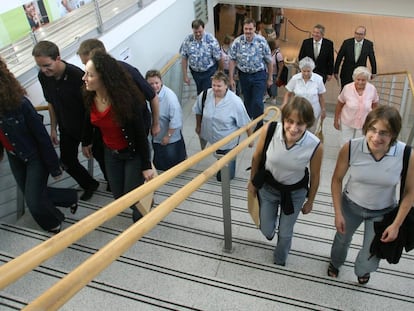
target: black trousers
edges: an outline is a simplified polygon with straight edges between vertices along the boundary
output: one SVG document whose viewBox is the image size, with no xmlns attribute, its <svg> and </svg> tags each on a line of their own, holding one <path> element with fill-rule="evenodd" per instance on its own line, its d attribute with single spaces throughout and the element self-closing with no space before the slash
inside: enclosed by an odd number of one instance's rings
<svg viewBox="0 0 414 311">
<path fill-rule="evenodd" d="M 98 182 L 92 177 L 84 166 L 80 164 L 78 157 L 80 139 L 75 138 L 63 132 L 60 132 L 60 156 L 61 162 L 64 168 L 70 176 L 74 178 L 79 185 L 84 189 L 93 189 Z"/>
</svg>

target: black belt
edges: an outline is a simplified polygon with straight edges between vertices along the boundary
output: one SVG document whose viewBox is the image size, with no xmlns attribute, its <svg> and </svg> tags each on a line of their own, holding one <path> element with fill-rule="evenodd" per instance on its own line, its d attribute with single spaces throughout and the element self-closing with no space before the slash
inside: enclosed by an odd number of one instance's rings
<svg viewBox="0 0 414 311">
<path fill-rule="evenodd" d="M 131 151 L 130 150 L 127 146 L 127 148 L 117 150 L 111 149 L 109 148 L 113 154 L 123 154 Z"/>
<path fill-rule="evenodd" d="M 253 74 L 258 73 L 264 71 L 264 69 L 256 71 L 249 72 L 245 72 L 239 69 L 237 69 L 241 72 L 239 73 L 246 74 Z"/>
</svg>

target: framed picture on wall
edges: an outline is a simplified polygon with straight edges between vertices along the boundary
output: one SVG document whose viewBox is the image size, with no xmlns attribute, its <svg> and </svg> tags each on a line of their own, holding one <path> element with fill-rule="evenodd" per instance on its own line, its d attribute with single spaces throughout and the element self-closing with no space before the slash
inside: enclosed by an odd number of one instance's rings
<svg viewBox="0 0 414 311">
<path fill-rule="evenodd" d="M 43 25 L 49 23 L 49 19 L 44 5 L 43 0 L 38 0 L 40 1 L 33 1 L 23 4 L 23 8 L 26 15 L 26 17 L 32 31 L 36 30 Z"/>
</svg>

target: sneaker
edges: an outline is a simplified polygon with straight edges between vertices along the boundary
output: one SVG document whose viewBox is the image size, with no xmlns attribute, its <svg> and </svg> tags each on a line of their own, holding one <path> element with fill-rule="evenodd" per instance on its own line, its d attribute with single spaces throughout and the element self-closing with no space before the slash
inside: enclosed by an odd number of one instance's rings
<svg viewBox="0 0 414 311">
<path fill-rule="evenodd" d="M 270 100 L 272 101 L 270 102 L 272 106 L 273 105 L 276 106 L 277 105 L 277 101 L 275 98 Z"/>
<path fill-rule="evenodd" d="M 54 234 L 54 235 L 59 233 L 61 230 L 61 224 L 58 225 L 58 226 L 52 229 L 48 230 L 48 232 Z"/>
</svg>

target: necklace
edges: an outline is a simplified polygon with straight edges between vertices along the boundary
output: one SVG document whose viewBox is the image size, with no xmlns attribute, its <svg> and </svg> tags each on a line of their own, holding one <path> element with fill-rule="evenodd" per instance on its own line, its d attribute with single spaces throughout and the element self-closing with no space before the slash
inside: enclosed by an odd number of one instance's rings
<svg viewBox="0 0 414 311">
<path fill-rule="evenodd" d="M 105 97 L 101 97 L 97 95 L 96 94 L 96 99 L 99 104 L 106 106 L 110 105 L 110 101 Z"/>
</svg>

